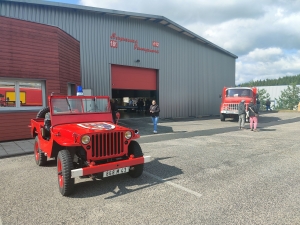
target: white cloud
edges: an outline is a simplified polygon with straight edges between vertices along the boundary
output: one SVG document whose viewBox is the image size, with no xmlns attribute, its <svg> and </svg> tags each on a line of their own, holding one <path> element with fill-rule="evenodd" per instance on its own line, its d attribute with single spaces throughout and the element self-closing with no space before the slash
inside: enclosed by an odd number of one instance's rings
<svg viewBox="0 0 300 225">
<path fill-rule="evenodd" d="M 237 60 L 236 69 L 236 84 L 246 82 L 250 80 L 256 80 L 271 79 L 299 74 L 300 68 L 300 51 L 296 51 L 285 55 L 283 50 L 278 48 L 270 48 L 268 49 L 256 49 L 248 54 L 242 57 Z"/>
<path fill-rule="evenodd" d="M 266 49 L 254 49 L 254 51 L 249 52 L 244 58 L 246 59 L 244 60 L 255 62 L 255 61 L 259 61 L 268 62 L 273 61 L 277 59 L 282 56 L 283 52 L 280 48 L 270 48 Z"/>
<path fill-rule="evenodd" d="M 300 0 L 261 0 L 257 2 L 246 0 L 216 0 L 212 1 L 204 0 L 163 0 L 142 1 L 130 0 L 125 1 L 119 0 L 81 0 L 80 4 L 102 8 L 141 13 L 164 16 L 208 40 L 231 52 L 239 57 L 236 66 L 236 82 L 243 82 L 255 79 L 276 78 L 288 75 L 295 75 L 300 73 L 299 58 L 299 52 L 294 50 L 300 49 Z"/>
</svg>

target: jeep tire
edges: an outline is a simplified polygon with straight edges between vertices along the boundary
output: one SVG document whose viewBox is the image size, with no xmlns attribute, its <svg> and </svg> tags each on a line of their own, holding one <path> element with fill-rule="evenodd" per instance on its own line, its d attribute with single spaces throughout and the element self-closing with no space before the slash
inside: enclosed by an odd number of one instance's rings
<svg viewBox="0 0 300 225">
<path fill-rule="evenodd" d="M 134 156 L 134 158 L 143 157 L 142 149 L 141 148 L 138 142 L 134 141 L 131 141 L 128 147 L 128 154 L 129 156 L 133 154 Z M 144 164 L 138 164 L 140 165 L 136 165 L 132 167 L 131 167 L 128 173 L 131 177 L 136 178 L 141 176 L 143 172 L 144 166 Z"/>
<path fill-rule="evenodd" d="M 73 160 L 72 160 L 70 152 L 67 150 L 60 150 L 57 157 L 57 166 L 58 180 L 58 184 L 60 193 L 64 196 L 67 196 L 71 194 L 73 190 L 74 186 L 75 179 L 73 178 L 71 178 L 71 171 L 73 168 Z"/>
<path fill-rule="evenodd" d="M 41 109 L 37 114 L 36 118 L 45 118 L 46 113 L 50 112 L 50 108 L 49 107 L 45 107 Z"/>
<path fill-rule="evenodd" d="M 38 166 L 44 166 L 46 164 L 47 160 L 47 156 L 43 153 L 39 147 L 39 143 L 38 136 L 35 137 L 34 147 L 34 151 L 35 161 Z"/>
</svg>

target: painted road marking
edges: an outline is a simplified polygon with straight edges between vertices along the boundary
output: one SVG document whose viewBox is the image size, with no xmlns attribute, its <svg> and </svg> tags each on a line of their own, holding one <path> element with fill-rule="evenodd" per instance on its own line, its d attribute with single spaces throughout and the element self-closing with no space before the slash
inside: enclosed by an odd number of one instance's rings
<svg viewBox="0 0 300 225">
<path fill-rule="evenodd" d="M 165 183 L 169 185 L 179 189 L 187 192 L 196 196 L 197 197 L 201 197 L 203 196 L 199 193 L 191 190 L 180 185 L 174 183 L 170 181 L 166 181 L 166 180 L 159 177 L 150 173 L 144 171 L 143 173 L 146 175 L 151 177 L 155 179 L 161 181 L 159 182 Z"/>
</svg>

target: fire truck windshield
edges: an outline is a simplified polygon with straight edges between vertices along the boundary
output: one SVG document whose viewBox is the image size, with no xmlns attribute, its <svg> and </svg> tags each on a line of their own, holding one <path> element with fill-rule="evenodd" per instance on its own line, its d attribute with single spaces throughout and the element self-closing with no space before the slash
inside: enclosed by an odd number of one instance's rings
<svg viewBox="0 0 300 225">
<path fill-rule="evenodd" d="M 239 88 L 241 89 L 235 88 L 233 89 L 227 89 L 226 92 L 226 97 L 253 97 L 253 93 L 251 89 L 247 89 Z"/>
</svg>

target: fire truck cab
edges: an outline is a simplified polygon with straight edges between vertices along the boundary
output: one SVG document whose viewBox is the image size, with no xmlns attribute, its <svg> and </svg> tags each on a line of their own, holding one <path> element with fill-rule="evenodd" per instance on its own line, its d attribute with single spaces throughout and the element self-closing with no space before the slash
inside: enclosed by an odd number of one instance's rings
<svg viewBox="0 0 300 225">
<path fill-rule="evenodd" d="M 245 100 L 246 110 L 247 111 L 249 102 L 253 99 L 253 103 L 256 104 L 257 92 L 257 88 L 255 87 L 224 87 L 221 95 L 222 101 L 220 107 L 220 120 L 224 122 L 226 118 L 232 118 L 236 120 L 238 120 L 238 107 L 239 103 L 243 100 Z"/>
</svg>

